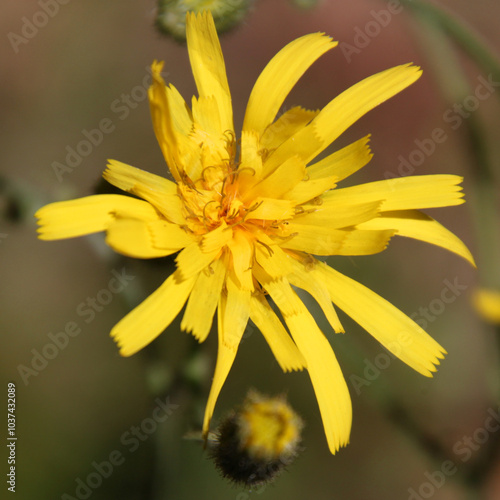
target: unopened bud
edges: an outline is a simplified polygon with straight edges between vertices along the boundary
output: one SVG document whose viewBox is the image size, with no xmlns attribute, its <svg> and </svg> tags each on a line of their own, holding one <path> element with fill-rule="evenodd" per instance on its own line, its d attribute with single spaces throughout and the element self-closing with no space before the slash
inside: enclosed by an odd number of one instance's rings
<svg viewBox="0 0 500 500">
<path fill-rule="evenodd" d="M 186 12 L 193 12 L 197 13 L 206 10 L 211 11 L 218 34 L 227 31 L 242 22 L 254 0 L 215 0 L 208 2 L 205 0 L 158 0 L 158 10 L 156 18 L 156 25 L 161 32 L 171 36 L 180 41 L 185 41 L 186 37 Z"/>
<path fill-rule="evenodd" d="M 217 430 L 215 439 L 212 443 L 210 453 L 222 475 L 235 482 L 251 486 L 274 480 L 284 467 L 292 463 L 297 455 L 303 426 L 302 420 L 287 403 L 284 397 L 270 397 L 264 396 L 254 391 L 250 391 L 241 407 L 224 419 Z"/>
</svg>

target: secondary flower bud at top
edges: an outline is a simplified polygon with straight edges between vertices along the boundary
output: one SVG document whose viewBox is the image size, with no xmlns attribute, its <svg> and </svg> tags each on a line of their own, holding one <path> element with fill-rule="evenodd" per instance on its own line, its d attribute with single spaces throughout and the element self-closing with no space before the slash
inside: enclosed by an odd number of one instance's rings
<svg viewBox="0 0 500 500">
<path fill-rule="evenodd" d="M 217 32 L 221 33 L 229 30 L 238 24 L 242 22 L 250 7 L 253 2 L 252 0 L 233 0 L 229 2 L 226 0 L 214 0 L 210 2 L 203 0 L 159 0 L 156 21 L 156 25 L 161 32 L 171 36 L 180 41 L 186 41 L 186 16 L 187 12 L 200 12 L 208 9 L 212 14 Z"/>
</svg>

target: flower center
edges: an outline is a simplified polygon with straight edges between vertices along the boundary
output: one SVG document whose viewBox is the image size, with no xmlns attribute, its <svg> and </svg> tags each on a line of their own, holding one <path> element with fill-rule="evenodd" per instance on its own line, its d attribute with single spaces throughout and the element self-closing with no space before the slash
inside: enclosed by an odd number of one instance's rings
<svg viewBox="0 0 500 500">
<path fill-rule="evenodd" d="M 178 192 L 183 202 L 184 214 L 188 228 L 196 234 L 204 234 L 213 230 L 220 226 L 223 221 L 229 226 L 241 224 L 244 220 L 250 208 L 240 198 L 238 188 L 238 173 L 232 164 L 217 165 L 204 168 L 202 177 L 195 181 L 185 177 L 182 182 L 178 183 Z"/>
</svg>

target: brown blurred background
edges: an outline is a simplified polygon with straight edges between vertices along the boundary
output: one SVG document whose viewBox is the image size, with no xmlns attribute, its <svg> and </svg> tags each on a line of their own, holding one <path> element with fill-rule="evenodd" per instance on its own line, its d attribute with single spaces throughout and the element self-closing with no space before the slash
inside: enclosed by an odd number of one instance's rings
<svg viewBox="0 0 500 500">
<path fill-rule="evenodd" d="M 358 50 L 339 47 L 322 57 L 302 78 L 285 103 L 319 109 L 340 92 L 366 76 L 411 60 L 425 69 L 418 83 L 367 115 L 340 138 L 336 147 L 371 133 L 374 160 L 350 182 L 363 182 L 404 174 L 449 173 L 463 175 L 468 204 L 434 211 L 430 213 L 465 241 L 478 260 L 479 272 L 451 253 L 419 242 L 394 239 L 386 252 L 371 257 L 331 259 L 331 265 L 368 286 L 422 323 L 449 353 L 434 379 L 426 379 L 386 353 L 366 332 L 342 315 L 347 334 L 335 337 L 318 312 L 318 321 L 331 340 L 352 394 L 354 418 L 350 445 L 334 456 L 329 455 L 314 394 L 306 373 L 283 375 L 258 331 L 248 333 L 218 403 L 214 422 L 242 399 L 250 386 L 269 394 L 285 392 L 306 423 L 303 454 L 274 484 L 251 492 L 230 485 L 218 475 L 197 441 L 182 438 L 198 426 L 209 388 L 216 351 L 216 334 L 198 349 L 195 339 L 179 331 L 178 321 L 147 349 L 131 358 L 121 358 L 109 334 L 110 328 L 170 274 L 171 262 L 139 262 L 116 256 L 105 247 L 100 236 L 53 242 L 37 241 L 33 212 L 47 202 L 93 194 L 109 157 L 161 174 L 167 170 L 152 130 L 146 97 L 147 69 L 155 58 L 165 61 L 165 76 L 188 101 L 195 91 L 185 46 L 159 34 L 154 28 L 155 2 L 89 1 L 50 4 L 59 10 L 44 24 L 42 2 L 8 0 L 3 3 L 1 21 L 0 147 L 1 163 L 0 315 L 2 380 L 17 383 L 17 492 L 20 499 L 76 498 L 137 500 L 232 499 L 260 498 L 378 500 L 433 498 L 437 500 L 500 499 L 499 431 L 483 430 L 500 411 L 498 331 L 479 320 L 469 301 L 477 284 L 500 287 L 498 255 L 493 260 L 481 250 L 499 237 L 496 224 L 478 227 L 477 220 L 497 221 L 493 213 L 483 214 L 478 184 L 482 179 L 467 117 L 451 123 L 450 109 L 470 93 L 446 71 L 452 61 L 463 70 L 473 91 L 487 73 L 460 50 L 444 51 L 434 30 L 402 6 L 378 32 L 374 23 L 398 3 L 374 0 L 320 1 L 315 9 L 301 10 L 284 0 L 259 0 L 242 25 L 221 37 L 238 129 L 252 85 L 269 59 L 288 42 L 301 35 L 320 30 Z M 435 3 L 469 24 L 498 56 L 500 5 L 493 0 L 448 0 Z M 500 158 L 500 88 L 495 88 L 470 116 L 481 132 L 489 164 L 498 170 Z M 72 171 L 56 176 L 54 162 L 66 164 L 67 148 L 74 148 L 105 120 L 107 132 Z M 403 171 L 401 156 L 406 160 L 436 128 L 442 128 L 448 137 L 411 172 Z M 174 405 L 163 423 L 151 421 L 157 397 Z M 55 351 L 46 346 L 64 329 L 79 333 Z M 130 277 L 119 294 L 107 291 L 115 272 Z M 44 25 L 29 32 L 25 20 Z M 108 475 L 102 462 L 117 461 Z M 447 297 L 456 297 L 447 304 L 441 299 L 444 289 Z M 0 424 L 6 430 L 4 402 Z M 1 471 L 8 472 L 6 451 Z M 86 489 L 79 480 L 95 485 Z M 364 42 L 358 36 L 372 32 Z"/>
</svg>

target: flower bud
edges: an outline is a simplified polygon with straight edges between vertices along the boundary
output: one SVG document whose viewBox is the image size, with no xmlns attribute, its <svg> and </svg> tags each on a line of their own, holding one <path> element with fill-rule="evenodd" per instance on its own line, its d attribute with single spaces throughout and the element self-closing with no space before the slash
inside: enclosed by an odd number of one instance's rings
<svg viewBox="0 0 500 500">
<path fill-rule="evenodd" d="M 225 32 L 232 28 L 243 20 L 254 0 L 215 0 L 208 2 L 205 0 L 159 0 L 156 20 L 156 24 L 159 30 L 163 33 L 171 36 L 180 41 L 185 41 L 186 37 L 186 12 L 191 11 L 196 13 L 205 10 L 211 11 L 215 24 L 218 33 Z"/>
<path fill-rule="evenodd" d="M 273 480 L 285 466 L 290 464 L 297 456 L 303 424 L 302 420 L 288 404 L 283 396 L 273 397 L 264 396 L 254 391 L 250 391 L 241 407 L 224 419 L 216 431 L 216 437 L 211 446 L 210 454 L 223 476 L 235 482 L 251 486 L 261 484 Z"/>
</svg>

